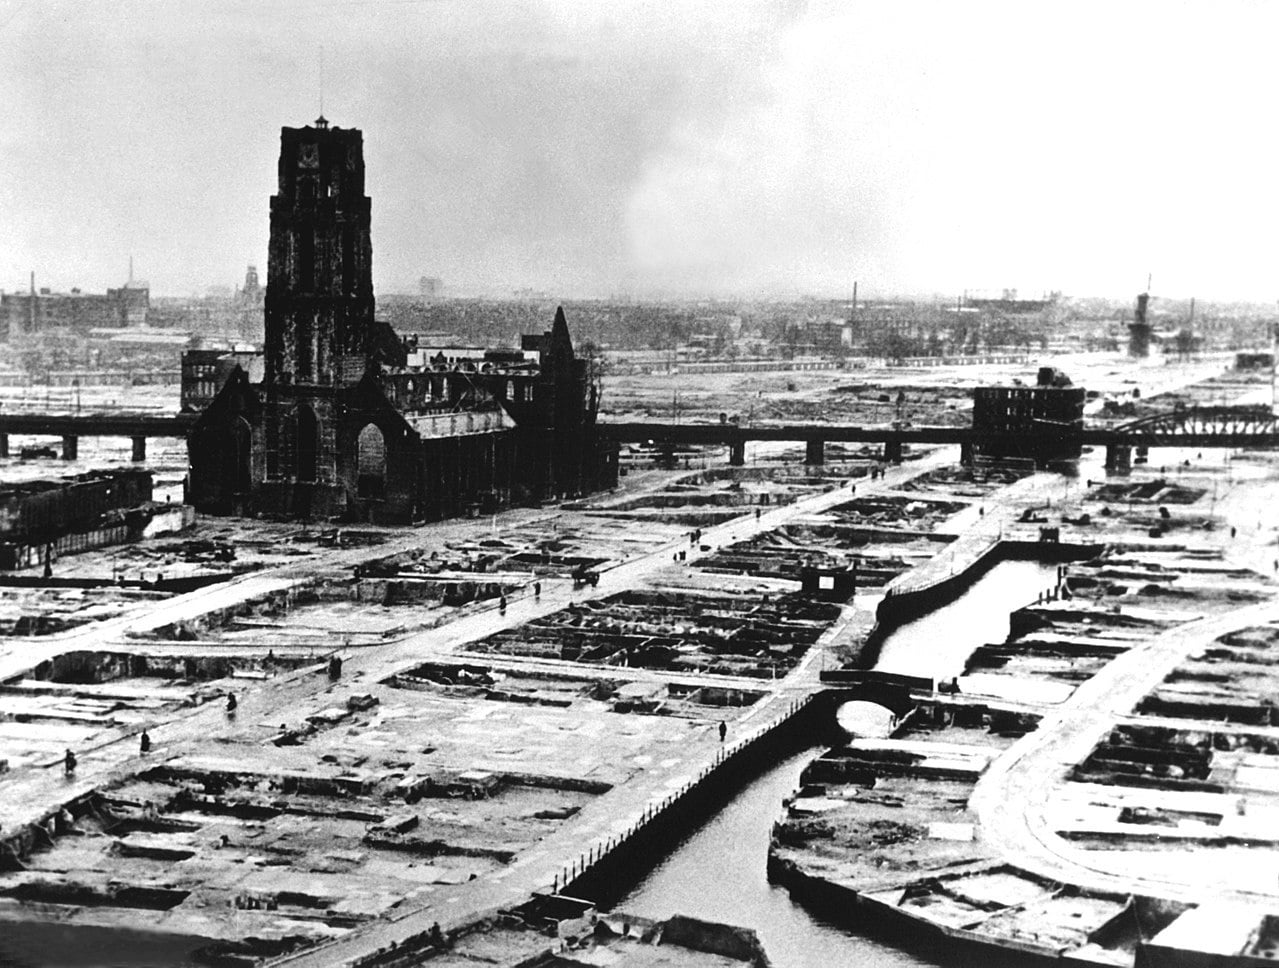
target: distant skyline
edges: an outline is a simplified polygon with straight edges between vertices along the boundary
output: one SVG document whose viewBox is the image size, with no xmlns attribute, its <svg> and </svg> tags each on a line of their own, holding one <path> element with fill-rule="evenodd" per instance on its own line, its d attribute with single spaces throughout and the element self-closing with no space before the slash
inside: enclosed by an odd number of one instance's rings
<svg viewBox="0 0 1279 968">
<path fill-rule="evenodd" d="M 183 295 L 241 283 L 247 263 L 266 271 L 269 196 L 274 193 L 280 127 L 310 124 L 322 110 L 333 124 L 363 129 L 378 292 L 413 292 L 421 275 L 442 277 L 448 292 L 538 290 L 553 297 L 850 295 L 854 279 L 865 296 L 1015 288 L 1030 298 L 1049 290 L 1121 297 L 1141 291 L 1150 272 L 1159 295 L 1274 302 L 1279 194 L 1272 102 L 1279 80 L 1272 39 L 1279 34 L 1279 5 L 1263 2 L 862 2 L 842 0 L 721 0 L 714 2 L 471 0 L 116 0 L 0 1 L 0 289 L 23 288 L 32 269 L 40 285 L 98 291 L 124 283 L 130 259 L 156 295 Z"/>
</svg>

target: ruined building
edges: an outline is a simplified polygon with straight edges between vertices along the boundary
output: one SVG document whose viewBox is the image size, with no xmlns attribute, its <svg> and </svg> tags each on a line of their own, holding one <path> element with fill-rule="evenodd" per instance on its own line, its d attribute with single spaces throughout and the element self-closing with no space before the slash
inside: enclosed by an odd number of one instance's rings
<svg viewBox="0 0 1279 968">
<path fill-rule="evenodd" d="M 206 513 L 409 523 L 586 493 L 616 484 L 616 449 L 596 438 L 597 391 L 585 362 L 575 356 L 562 309 L 548 332 L 536 338 L 537 359 L 510 352 L 488 354 L 489 363 L 407 367 L 404 346 L 388 324 L 376 322 L 371 270 L 370 199 L 365 195 L 361 131 L 332 127 L 321 117 L 311 127 L 282 129 L 278 194 L 271 199 L 264 380 L 254 385 L 242 370 L 233 373 L 190 431 L 188 501 Z"/>
<path fill-rule="evenodd" d="M 978 457 L 1001 458 L 1032 458 L 1039 467 L 1060 460 L 1077 460 L 1081 455 L 1080 434 L 1082 430 L 1086 392 L 1083 387 L 1075 387 L 1064 373 L 1052 367 L 1040 367 L 1035 386 L 1000 386 L 975 388 L 972 421 L 972 429 L 989 436 L 976 442 L 966 458 Z"/>
<path fill-rule="evenodd" d="M 1153 333 L 1153 328 L 1147 319 L 1149 297 L 1148 293 L 1141 293 L 1137 297 L 1134 319 L 1128 326 L 1129 334 L 1129 341 L 1128 354 L 1130 358 L 1139 359 L 1147 358 L 1150 354 L 1150 346 Z"/>
<path fill-rule="evenodd" d="M 33 567 L 50 556 L 58 556 L 139 538 L 161 506 L 152 505 L 152 473 L 135 467 L 94 471 L 53 480 L 30 480 L 0 484 L 0 571 Z"/>
<path fill-rule="evenodd" d="M 77 288 L 68 293 L 56 293 L 47 288 L 36 289 L 35 276 L 32 272 L 29 292 L 0 293 L 0 339 L 18 339 L 35 337 L 48 333 L 66 332 L 83 338 L 93 329 L 113 329 L 145 326 L 150 305 L 149 289 L 144 282 L 136 284 L 131 280 L 120 288 L 107 290 L 105 294 L 84 293 Z"/>
</svg>

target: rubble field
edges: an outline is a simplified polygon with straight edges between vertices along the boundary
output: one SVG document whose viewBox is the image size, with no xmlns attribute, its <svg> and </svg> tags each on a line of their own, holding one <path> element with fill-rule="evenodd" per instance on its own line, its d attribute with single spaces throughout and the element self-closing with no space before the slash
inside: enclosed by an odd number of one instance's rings
<svg viewBox="0 0 1279 968">
<path fill-rule="evenodd" d="M 747 706 L 758 700 L 762 692 L 725 685 L 655 680 L 629 680 L 622 676 L 591 678 L 542 672 L 521 668 L 500 668 L 495 666 L 430 662 L 385 680 L 388 685 L 464 701 L 480 700 L 546 706 L 564 709 L 610 710 L 614 712 L 688 716 L 704 719 L 718 709 Z"/>
<path fill-rule="evenodd" d="M 470 645 L 466 651 L 477 654 L 514 655 L 590 663 L 761 678 L 781 678 L 839 616 L 839 607 L 816 602 L 792 592 L 762 601 L 754 597 L 637 590 L 579 604 Z"/>
</svg>

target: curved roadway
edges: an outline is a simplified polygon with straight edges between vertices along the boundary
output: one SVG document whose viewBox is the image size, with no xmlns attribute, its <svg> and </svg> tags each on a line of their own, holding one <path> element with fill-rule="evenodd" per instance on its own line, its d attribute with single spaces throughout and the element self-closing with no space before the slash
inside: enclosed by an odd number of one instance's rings
<svg viewBox="0 0 1279 968">
<path fill-rule="evenodd" d="M 1145 893 L 1201 901 L 1211 896 L 1239 900 L 1279 896 L 1279 884 L 1271 876 L 1269 891 L 1241 885 L 1238 878 L 1210 880 L 1203 866 L 1184 863 L 1185 877 L 1170 878 L 1153 869 L 1143 869 L 1128 852 L 1085 850 L 1060 837 L 1046 818 L 1050 801 L 1059 793 L 1069 769 L 1086 758 L 1096 744 L 1188 655 L 1230 631 L 1279 618 L 1279 603 L 1267 602 L 1230 611 L 1227 615 L 1191 621 L 1115 658 L 1060 706 L 1043 717 L 1038 727 L 1005 751 L 980 778 L 968 805 L 979 817 L 982 838 L 1011 863 L 1059 881 L 1093 889 L 1125 893 Z"/>
</svg>

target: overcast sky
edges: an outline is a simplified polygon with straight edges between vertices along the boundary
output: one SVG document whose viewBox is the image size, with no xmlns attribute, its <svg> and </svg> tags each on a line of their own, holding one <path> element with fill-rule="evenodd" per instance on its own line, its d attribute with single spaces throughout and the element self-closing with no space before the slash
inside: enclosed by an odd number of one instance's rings
<svg viewBox="0 0 1279 968">
<path fill-rule="evenodd" d="M 1153 272 L 1155 293 L 1272 300 L 1277 297 L 1279 4 L 1263 2 L 856 2 L 852 0 L 580 0 L 169 0 L 0 0 L 0 288 L 23 287 L 32 268 L 40 285 L 97 290 L 125 281 L 128 255 L 158 295 L 239 283 L 249 262 L 264 269 L 280 127 L 308 124 L 323 110 L 333 124 L 364 129 L 377 290 L 411 291 L 420 275 L 441 276 L 450 290 L 536 288 L 556 295 L 848 293 L 856 278 L 866 294 L 1002 289 L 1131 296 Z"/>
</svg>

